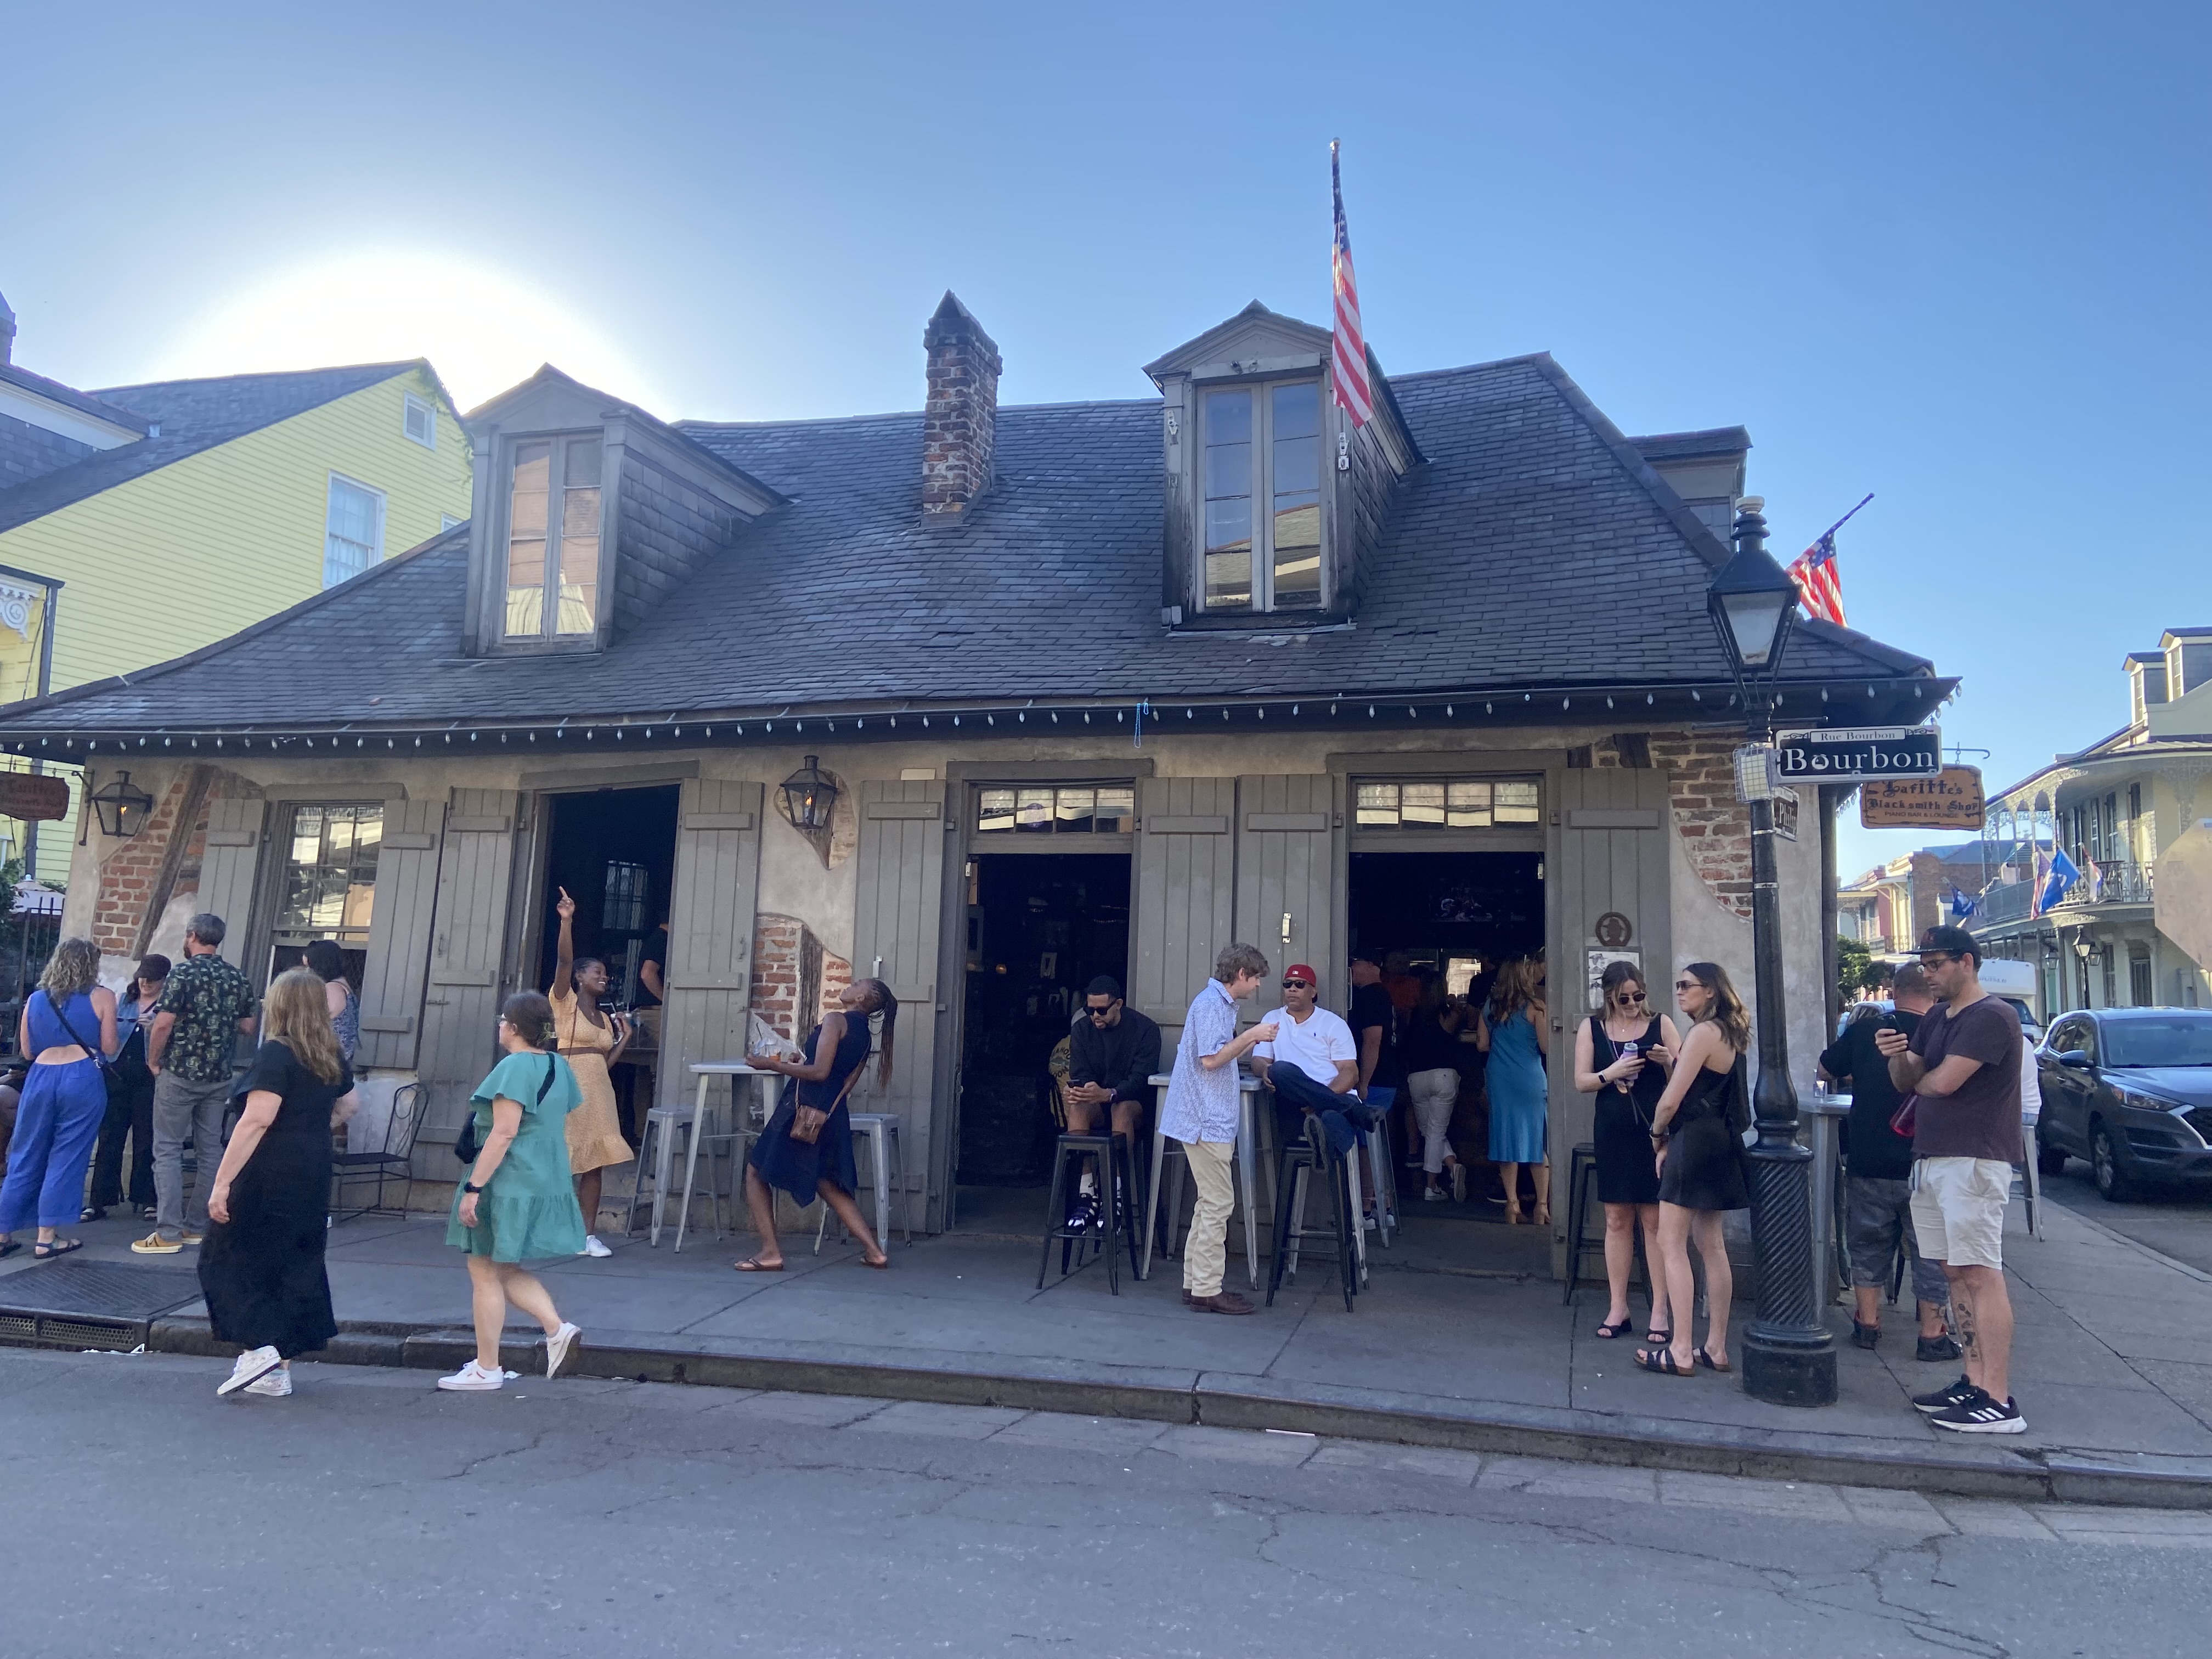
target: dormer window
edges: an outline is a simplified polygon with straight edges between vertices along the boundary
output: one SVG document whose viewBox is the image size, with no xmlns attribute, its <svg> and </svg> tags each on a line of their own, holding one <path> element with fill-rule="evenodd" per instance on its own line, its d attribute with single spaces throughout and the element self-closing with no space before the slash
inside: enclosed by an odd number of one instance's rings
<svg viewBox="0 0 2212 1659">
<path fill-rule="evenodd" d="M 1204 502 L 1201 520 L 1203 605 L 1207 613 L 1317 610 L 1322 605 L 1322 404 L 1318 380 L 1298 380 L 1206 390 L 1201 396 Z"/>
<path fill-rule="evenodd" d="M 595 632 L 599 609 L 601 527 L 602 441 L 596 434 L 520 441 L 514 447 L 504 609 L 504 634 L 508 640 L 588 636 Z"/>
</svg>

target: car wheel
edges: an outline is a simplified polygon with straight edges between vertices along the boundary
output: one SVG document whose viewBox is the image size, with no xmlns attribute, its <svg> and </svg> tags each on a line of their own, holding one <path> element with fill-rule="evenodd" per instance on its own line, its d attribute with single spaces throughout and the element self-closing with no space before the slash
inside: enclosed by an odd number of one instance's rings
<svg viewBox="0 0 2212 1659">
<path fill-rule="evenodd" d="M 2039 1174 L 2047 1177 L 2064 1175 L 2069 1156 L 2062 1149 L 2046 1145 L 2039 1145 L 2037 1152 L 2037 1162 Z"/>
<path fill-rule="evenodd" d="M 2137 1195 L 2137 1184 L 2119 1158 L 2111 1129 L 2101 1120 L 2093 1122 L 2091 1129 L 2091 1163 L 2094 1183 L 2100 1196 L 2111 1203 L 2131 1202 Z"/>
</svg>

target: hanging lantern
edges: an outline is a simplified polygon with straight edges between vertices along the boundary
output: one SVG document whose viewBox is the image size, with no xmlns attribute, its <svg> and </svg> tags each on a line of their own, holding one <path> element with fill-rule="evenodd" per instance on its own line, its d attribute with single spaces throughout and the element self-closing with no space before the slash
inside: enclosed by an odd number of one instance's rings
<svg viewBox="0 0 2212 1659">
<path fill-rule="evenodd" d="M 141 830 L 155 803 L 153 797 L 143 789 L 131 783 L 128 770 L 119 772 L 116 779 L 90 797 L 105 835 L 120 838 L 134 836 Z"/>
<path fill-rule="evenodd" d="M 809 837 L 829 833 L 835 804 L 841 792 L 836 781 L 817 767 L 818 756 L 807 755 L 803 767 L 782 782 L 779 790 L 783 814 L 793 827 Z"/>
</svg>

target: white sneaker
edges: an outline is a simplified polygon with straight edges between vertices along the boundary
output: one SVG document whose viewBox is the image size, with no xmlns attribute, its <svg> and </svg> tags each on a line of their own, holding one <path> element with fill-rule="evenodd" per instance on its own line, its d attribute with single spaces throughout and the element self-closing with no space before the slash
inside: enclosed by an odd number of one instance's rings
<svg viewBox="0 0 2212 1659">
<path fill-rule="evenodd" d="M 280 1366 L 246 1386 L 245 1392 L 267 1397 L 289 1397 L 293 1392 L 292 1375 L 289 1368 Z"/>
<path fill-rule="evenodd" d="M 583 1247 L 577 1255 L 599 1259 L 609 1257 L 614 1253 L 595 1235 L 587 1235 Z"/>
<path fill-rule="evenodd" d="M 549 1379 L 557 1376 L 568 1360 L 574 1345 L 580 1335 L 580 1328 L 572 1322 L 564 1322 L 546 1340 L 546 1376 Z"/>
<path fill-rule="evenodd" d="M 495 1367 L 485 1370 L 473 1358 L 454 1374 L 439 1378 L 436 1387 L 446 1391 L 489 1391 L 502 1389 L 505 1381 L 517 1374 Z"/>
<path fill-rule="evenodd" d="M 264 1346 L 246 1351 L 237 1356 L 231 1376 L 218 1386 L 218 1396 L 227 1396 L 253 1382 L 281 1366 L 281 1358 L 275 1347 Z"/>
</svg>

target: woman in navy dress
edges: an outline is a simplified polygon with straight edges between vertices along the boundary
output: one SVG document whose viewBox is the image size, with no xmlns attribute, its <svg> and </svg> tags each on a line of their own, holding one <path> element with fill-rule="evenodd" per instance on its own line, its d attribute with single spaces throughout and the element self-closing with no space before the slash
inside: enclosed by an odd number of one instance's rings
<svg viewBox="0 0 2212 1659">
<path fill-rule="evenodd" d="M 82 1216 L 87 1171 L 106 1110 L 107 1090 L 100 1060 L 118 1048 L 114 994 L 98 985 L 99 951 L 90 939 L 62 939 L 23 1009 L 17 1037 L 21 1053 L 32 1057 L 18 1109 L 3 1185 L 0 1185 L 0 1256 L 21 1249 L 11 1233 L 36 1221 L 35 1257 L 45 1261 L 78 1249 L 82 1241 L 60 1237 L 58 1229 Z"/>
<path fill-rule="evenodd" d="M 864 1266 L 887 1269 L 890 1260 L 870 1231 L 853 1195 L 857 1178 L 847 1101 L 871 1050 L 870 1017 L 882 1014 L 882 1047 L 877 1087 L 887 1087 L 891 1068 L 897 1002 L 884 982 L 871 978 L 849 984 L 840 995 L 840 1009 L 825 1015 L 806 1040 L 804 1060 L 793 1061 L 761 1054 L 749 1057 L 752 1066 L 781 1073 L 792 1080 L 748 1158 L 745 1184 L 748 1204 L 759 1245 L 754 1255 L 735 1265 L 739 1272 L 781 1272 L 785 1267 L 775 1224 L 775 1191 L 787 1191 L 802 1209 L 822 1197 L 860 1244 Z"/>
</svg>

